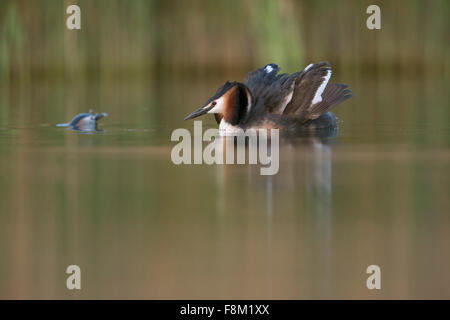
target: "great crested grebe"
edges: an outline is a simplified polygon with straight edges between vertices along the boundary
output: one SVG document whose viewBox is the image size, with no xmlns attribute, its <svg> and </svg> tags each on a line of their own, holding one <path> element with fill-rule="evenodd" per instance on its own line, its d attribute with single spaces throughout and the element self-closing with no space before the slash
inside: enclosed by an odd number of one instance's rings
<svg viewBox="0 0 450 320">
<path fill-rule="evenodd" d="M 352 96 L 348 86 L 343 84 L 328 84 L 332 73 L 331 68 L 328 62 L 322 62 L 315 64 L 311 64 L 301 71 L 291 74 L 278 74 L 280 68 L 275 64 L 270 64 L 249 73 L 244 82 L 227 82 L 210 98 L 206 102 L 202 107 L 188 115 L 185 120 L 191 119 L 208 113 L 214 115 L 219 127 L 221 135 L 232 134 L 243 129 L 255 128 L 278 129 L 283 132 L 301 132 L 335 128 L 337 124 L 336 118 L 329 110 Z"/>
</svg>

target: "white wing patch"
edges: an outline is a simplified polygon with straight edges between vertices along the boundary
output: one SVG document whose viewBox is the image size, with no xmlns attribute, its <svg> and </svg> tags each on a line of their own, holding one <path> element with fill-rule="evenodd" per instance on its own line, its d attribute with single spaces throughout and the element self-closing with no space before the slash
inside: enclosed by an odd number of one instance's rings
<svg viewBox="0 0 450 320">
<path fill-rule="evenodd" d="M 304 68 L 304 72 L 308 71 L 313 65 L 314 64 L 309 64 L 308 66 Z"/>
<path fill-rule="evenodd" d="M 247 106 L 247 112 L 248 114 L 252 106 L 252 102 L 251 95 L 249 91 L 249 90 L 246 89 L 246 94 L 248 103 Z"/>
<path fill-rule="evenodd" d="M 327 74 L 322 78 L 324 79 L 322 83 L 317 90 L 311 103 L 311 105 L 317 104 L 318 103 L 322 101 L 322 94 L 324 91 L 327 85 L 332 73 L 331 69 L 329 70 L 327 70 Z"/>
<path fill-rule="evenodd" d="M 293 95 L 294 91 L 295 81 L 294 81 L 291 86 L 291 88 L 289 94 L 286 95 L 281 102 L 276 111 L 276 113 L 282 114 L 284 111 L 287 105 L 291 102 Z"/>
<path fill-rule="evenodd" d="M 273 71 L 274 69 L 272 66 L 268 65 L 267 65 L 264 70 L 265 70 L 266 73 L 269 73 Z"/>
</svg>

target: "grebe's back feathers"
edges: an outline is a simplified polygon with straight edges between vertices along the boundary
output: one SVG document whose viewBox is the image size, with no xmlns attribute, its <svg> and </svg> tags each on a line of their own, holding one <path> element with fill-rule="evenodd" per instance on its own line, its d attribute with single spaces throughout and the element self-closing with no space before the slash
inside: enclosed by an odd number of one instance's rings
<svg viewBox="0 0 450 320">
<path fill-rule="evenodd" d="M 332 74 L 331 68 L 328 62 L 320 62 L 320 63 L 309 65 L 298 75 L 295 81 L 292 97 L 282 114 L 292 115 L 299 119 L 302 123 L 311 120 L 316 119 L 322 114 L 329 111 L 334 107 L 352 96 L 351 91 L 347 89 L 348 86 L 341 84 L 327 84 Z"/>
<path fill-rule="evenodd" d="M 294 117 L 301 122 L 316 119 L 322 114 L 326 113 L 334 107 L 352 96 L 348 86 L 341 84 L 329 84 L 332 72 L 328 62 L 320 62 L 318 63 L 309 65 L 301 71 L 289 75 L 285 73 L 278 74 L 280 68 L 275 64 L 269 64 L 254 71 L 249 73 L 243 84 L 248 87 L 254 98 L 253 105 L 248 118 L 254 119 L 269 113 L 290 116 Z"/>
<path fill-rule="evenodd" d="M 346 84 L 338 84 L 334 83 L 327 85 L 322 96 L 322 101 L 305 110 L 298 109 L 296 114 L 305 121 L 309 120 L 316 119 L 321 115 L 329 111 L 336 106 L 346 100 L 352 97 L 351 91 Z"/>
<path fill-rule="evenodd" d="M 292 93 L 295 80 L 300 73 L 299 72 L 289 75 L 285 73 L 279 74 L 278 73 L 280 69 L 278 65 L 271 63 L 252 72 L 250 72 L 244 81 L 244 83 L 249 89 L 255 100 L 252 107 L 252 116 L 256 117 L 259 115 L 263 115 L 269 113 L 276 113 L 281 114 L 288 101 L 285 99 Z"/>
</svg>

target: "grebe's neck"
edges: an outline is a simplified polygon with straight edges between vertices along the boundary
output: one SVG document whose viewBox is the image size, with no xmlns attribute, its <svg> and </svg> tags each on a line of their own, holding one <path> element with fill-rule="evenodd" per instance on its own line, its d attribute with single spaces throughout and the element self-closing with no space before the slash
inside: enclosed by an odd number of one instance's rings
<svg viewBox="0 0 450 320">
<path fill-rule="evenodd" d="M 219 124 L 222 124 L 223 120 L 230 125 L 235 126 L 243 122 L 246 117 L 251 110 L 252 98 L 251 94 L 248 88 L 243 84 L 237 82 L 235 86 L 227 92 L 225 107 L 222 114 L 221 113 L 222 118 Z"/>
</svg>

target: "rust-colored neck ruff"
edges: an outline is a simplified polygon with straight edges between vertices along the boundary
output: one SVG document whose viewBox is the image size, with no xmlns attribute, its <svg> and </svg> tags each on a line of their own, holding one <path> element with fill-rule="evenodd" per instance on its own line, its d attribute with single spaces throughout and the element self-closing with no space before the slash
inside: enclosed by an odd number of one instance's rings
<svg viewBox="0 0 450 320">
<path fill-rule="evenodd" d="M 224 108 L 223 113 L 216 117 L 216 122 L 219 116 L 222 120 L 222 117 L 228 123 L 232 125 L 237 125 L 243 121 L 246 115 L 248 106 L 250 101 L 249 100 L 250 95 L 247 88 L 242 83 L 237 83 L 225 93 L 223 97 L 224 101 Z"/>
</svg>

